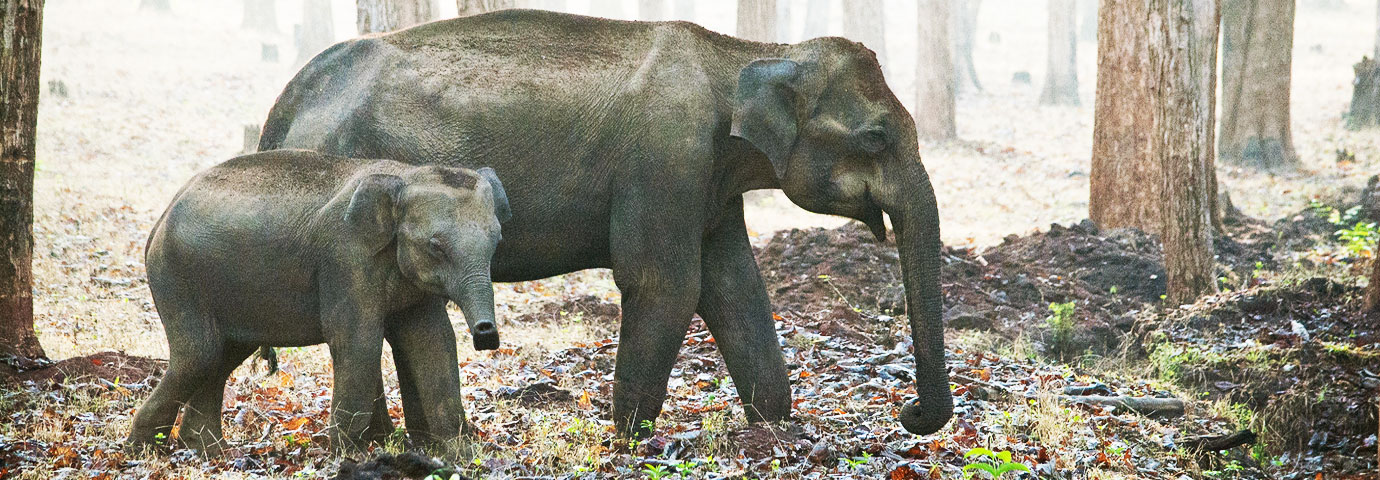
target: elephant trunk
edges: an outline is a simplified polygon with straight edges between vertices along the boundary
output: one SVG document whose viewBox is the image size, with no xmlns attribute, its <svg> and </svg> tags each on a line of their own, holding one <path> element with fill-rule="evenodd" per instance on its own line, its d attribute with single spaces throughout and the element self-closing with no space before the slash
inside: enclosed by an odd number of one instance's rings
<svg viewBox="0 0 1380 480">
<path fill-rule="evenodd" d="M 924 168 L 917 159 L 911 166 L 912 171 L 903 176 L 907 184 L 891 190 L 900 194 L 881 206 L 892 218 L 906 293 L 907 311 L 914 348 L 917 398 L 905 404 L 899 419 L 907 431 L 916 434 L 931 434 L 942 428 L 952 416 L 953 404 L 945 358 L 941 284 L 939 280 L 941 244 L 937 206 L 933 190 Z"/>
<path fill-rule="evenodd" d="M 459 306 L 464 316 L 476 350 L 490 350 L 497 349 L 499 345 L 499 337 L 495 319 L 492 281 L 487 271 L 482 274 L 470 276 L 449 288 L 449 298 Z"/>
</svg>

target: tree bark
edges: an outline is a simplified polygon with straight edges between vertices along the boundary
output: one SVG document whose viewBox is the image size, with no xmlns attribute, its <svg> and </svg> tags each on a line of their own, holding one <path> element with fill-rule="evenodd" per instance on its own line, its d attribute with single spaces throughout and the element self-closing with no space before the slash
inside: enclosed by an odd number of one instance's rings
<svg viewBox="0 0 1380 480">
<path fill-rule="evenodd" d="M 303 0 L 303 23 L 298 31 L 296 40 L 297 54 L 295 65 L 299 66 L 304 64 L 317 54 L 324 50 L 335 42 L 333 15 L 329 0 Z"/>
<path fill-rule="evenodd" d="M 43 0 L 0 0 L 0 79 L 0 98 L 4 106 L 0 111 L 0 356 L 13 356 L 27 359 L 42 358 L 45 354 L 35 335 L 32 298 L 33 194 L 36 119 L 38 110 Z"/>
<path fill-rule="evenodd" d="M 263 32 L 274 33 L 279 32 L 278 28 L 276 12 L 276 5 L 274 0 L 243 0 L 243 18 L 241 28 L 251 30 Z"/>
<path fill-rule="evenodd" d="M 514 0 L 457 0 L 457 16 L 462 17 L 470 16 L 505 9 L 515 8 L 515 4 Z"/>
<path fill-rule="evenodd" d="M 956 136 L 955 115 L 955 92 L 954 65 L 949 37 L 950 10 L 951 0 L 919 0 L 917 26 L 918 35 L 916 73 L 917 95 L 915 118 L 918 136 L 930 140 L 952 139 Z"/>
<path fill-rule="evenodd" d="M 1380 312 L 1380 254 L 1372 259 L 1371 265 L 1371 273 L 1369 279 L 1369 283 L 1365 291 L 1363 304 L 1365 312 Z"/>
<path fill-rule="evenodd" d="M 976 36 L 976 19 L 982 0 L 953 0 L 950 31 L 953 47 L 953 60 L 955 64 L 955 72 L 956 90 L 961 91 L 981 91 L 982 87 L 978 79 L 973 61 L 972 54 Z"/>
<path fill-rule="evenodd" d="M 849 0 L 843 4 L 843 31 L 845 37 L 863 44 L 875 53 L 879 62 L 885 67 L 885 50 L 884 10 L 881 0 Z"/>
<path fill-rule="evenodd" d="M 1160 221 L 1160 166 L 1150 158 L 1155 119 L 1151 97 L 1147 59 L 1146 0 L 1103 0 L 1099 7 L 1098 70 L 1095 100 L 1093 143 L 1091 156 L 1089 217 L 1102 228 L 1133 227 L 1158 234 Z"/>
<path fill-rule="evenodd" d="M 1373 53 L 1371 59 L 1380 58 L 1380 0 L 1377 0 L 1376 17 L 1375 39 Z"/>
<path fill-rule="evenodd" d="M 1222 160 L 1230 164 L 1266 169 L 1295 166 L 1299 163 L 1292 141 L 1290 122 L 1291 57 L 1294 27 L 1294 0 L 1222 0 L 1222 114 L 1218 152 Z"/>
<path fill-rule="evenodd" d="M 1079 105 L 1076 52 L 1077 41 L 1075 0 L 1048 0 L 1047 67 L 1044 87 L 1039 102 L 1046 105 Z"/>
<path fill-rule="evenodd" d="M 357 26 L 359 34 L 363 34 L 394 31 L 430 21 L 436 18 L 436 12 L 431 0 L 357 0 Z"/>
<path fill-rule="evenodd" d="M 1214 276 L 1212 212 L 1215 201 L 1215 173 L 1212 167 L 1215 105 L 1215 74 L 1219 12 L 1216 0 L 1150 0 L 1149 60 L 1155 81 L 1154 111 L 1157 118 L 1153 149 L 1156 161 L 1161 165 L 1163 202 L 1161 239 L 1164 251 L 1167 277 L 1167 301 L 1172 305 L 1192 303 L 1201 295 L 1217 291 Z"/>
<path fill-rule="evenodd" d="M 646 21 L 658 21 L 666 19 L 665 10 L 665 6 L 666 0 L 638 0 L 638 19 Z"/>
<path fill-rule="evenodd" d="M 774 42 L 776 38 L 776 0 L 739 0 L 737 8 L 737 15 L 736 36 L 745 39 L 764 42 Z"/>
<path fill-rule="evenodd" d="M 832 0 L 808 0 L 806 15 L 803 34 L 803 38 L 808 39 L 827 36 L 829 32 L 829 19 L 831 15 L 831 8 Z"/>
</svg>

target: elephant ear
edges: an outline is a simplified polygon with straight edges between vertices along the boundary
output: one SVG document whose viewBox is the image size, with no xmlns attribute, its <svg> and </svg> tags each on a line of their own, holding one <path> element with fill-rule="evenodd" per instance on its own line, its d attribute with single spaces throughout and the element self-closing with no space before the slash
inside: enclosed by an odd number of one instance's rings
<svg viewBox="0 0 1380 480">
<path fill-rule="evenodd" d="M 361 235 L 372 251 L 381 250 L 393 240 L 396 226 L 396 209 L 400 193 L 405 183 L 399 176 L 384 174 L 372 174 L 361 179 L 355 188 L 344 216 L 345 224 L 354 226 Z"/>
<path fill-rule="evenodd" d="M 511 211 L 508 199 L 504 188 L 495 171 L 491 168 L 487 167 L 483 167 L 477 171 L 489 184 L 491 188 L 495 213 L 498 220 L 502 223 L 506 223 L 511 217 Z"/>
<path fill-rule="evenodd" d="M 734 98 L 735 102 L 730 134 L 745 139 L 768 157 L 778 177 L 784 176 L 789 155 L 797 139 L 796 93 L 796 82 L 800 74 L 799 63 L 786 59 L 771 58 L 755 60 L 741 70 Z"/>
</svg>

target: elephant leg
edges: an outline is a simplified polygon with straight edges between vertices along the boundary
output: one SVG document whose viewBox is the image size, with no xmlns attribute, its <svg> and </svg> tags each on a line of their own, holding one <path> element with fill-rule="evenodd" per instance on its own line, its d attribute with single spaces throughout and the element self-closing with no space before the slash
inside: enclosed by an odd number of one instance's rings
<svg viewBox="0 0 1380 480">
<path fill-rule="evenodd" d="M 381 381 L 381 360 L 383 336 L 382 327 L 376 322 L 359 322 L 341 321 L 328 317 L 325 322 L 331 327 L 327 334 L 334 375 L 331 420 L 331 439 L 333 448 L 339 451 L 363 450 L 376 434 L 371 428 L 374 424 L 373 417 Z"/>
<path fill-rule="evenodd" d="M 137 411 L 133 420 L 128 442 L 137 446 L 170 445 L 172 438 L 172 429 L 182 405 L 191 400 L 208 372 L 216 369 L 220 363 L 219 352 L 222 348 L 220 339 L 202 339 L 214 330 L 208 317 L 198 312 L 188 313 L 171 309 L 163 309 L 163 320 L 170 346 L 169 368 L 151 395 Z M 170 300 L 163 304 L 170 305 L 176 302 Z"/>
<path fill-rule="evenodd" d="M 701 289 L 697 310 L 711 332 L 733 379 L 749 421 L 779 421 L 790 417 L 791 390 L 772 315 L 771 305 L 748 239 L 743 216 L 743 203 L 740 195 L 730 203 L 722 214 L 718 226 L 706 235 L 701 254 Z"/>
<path fill-rule="evenodd" d="M 455 334 L 443 302 L 431 302 L 397 313 L 389 322 L 387 337 L 392 349 L 398 374 L 407 431 L 413 438 L 425 443 L 443 442 L 454 439 L 469 429 L 461 399 Z"/>
<path fill-rule="evenodd" d="M 387 398 L 381 374 L 375 391 L 374 410 L 372 417 L 372 423 L 369 429 L 372 436 L 371 441 L 384 441 L 395 429 L 388 411 Z"/>
<path fill-rule="evenodd" d="M 666 396 L 669 376 L 682 344 L 699 297 L 699 231 L 679 231 L 657 215 L 632 221 L 615 219 L 611 239 L 614 281 L 622 294 L 622 317 L 618 350 L 616 356 L 612 414 L 616 430 L 620 435 L 636 437 L 650 434 L 647 422 L 654 422 L 659 415 Z"/>
<path fill-rule="evenodd" d="M 200 384 L 187 403 L 179 433 L 179 439 L 183 445 L 197 450 L 208 456 L 218 456 L 224 446 L 221 421 L 225 385 L 231 373 L 257 348 L 253 346 L 227 345 L 221 351 L 217 362 L 213 367 L 202 373 Z"/>
</svg>

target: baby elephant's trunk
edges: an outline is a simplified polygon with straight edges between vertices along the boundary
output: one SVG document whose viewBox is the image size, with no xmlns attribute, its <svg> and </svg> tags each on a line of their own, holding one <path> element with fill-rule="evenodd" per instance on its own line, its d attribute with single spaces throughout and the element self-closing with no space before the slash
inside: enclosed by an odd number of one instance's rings
<svg viewBox="0 0 1380 480">
<path fill-rule="evenodd" d="M 450 299 L 458 305 L 463 313 L 473 340 L 475 350 L 490 350 L 497 349 L 499 345 L 499 336 L 495 321 L 493 293 L 492 283 L 487 275 L 479 279 L 470 280 L 451 288 Z"/>
</svg>

